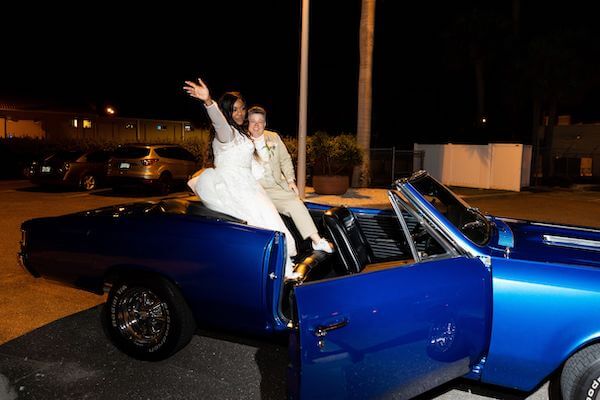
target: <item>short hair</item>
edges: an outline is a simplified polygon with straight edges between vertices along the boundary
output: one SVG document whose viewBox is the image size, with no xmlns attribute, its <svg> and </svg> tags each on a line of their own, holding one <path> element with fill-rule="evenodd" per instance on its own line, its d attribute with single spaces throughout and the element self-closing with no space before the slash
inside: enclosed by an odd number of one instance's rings
<svg viewBox="0 0 600 400">
<path fill-rule="evenodd" d="M 253 114 L 261 114 L 264 118 L 266 122 L 266 116 L 267 112 L 266 111 L 263 107 L 259 106 L 251 106 L 247 111 L 247 115 L 248 117 Z"/>
</svg>

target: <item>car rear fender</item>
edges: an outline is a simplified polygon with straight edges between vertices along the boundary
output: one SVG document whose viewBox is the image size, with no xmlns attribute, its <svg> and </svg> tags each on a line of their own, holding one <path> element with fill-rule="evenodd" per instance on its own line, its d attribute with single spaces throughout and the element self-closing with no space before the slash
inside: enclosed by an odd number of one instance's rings
<svg viewBox="0 0 600 400">
<path fill-rule="evenodd" d="M 109 268 L 106 272 L 102 283 L 104 291 L 108 291 L 116 281 L 125 280 L 131 277 L 138 277 L 143 276 L 160 278 L 168 280 L 176 286 L 181 289 L 174 277 L 163 274 L 142 265 L 128 264 L 121 265 L 116 265 Z"/>
</svg>

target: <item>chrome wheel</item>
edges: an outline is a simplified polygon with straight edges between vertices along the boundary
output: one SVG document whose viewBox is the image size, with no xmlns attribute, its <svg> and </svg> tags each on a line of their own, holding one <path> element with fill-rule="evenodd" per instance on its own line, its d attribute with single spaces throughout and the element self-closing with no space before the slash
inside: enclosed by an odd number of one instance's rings
<svg viewBox="0 0 600 400">
<path fill-rule="evenodd" d="M 87 191 L 92 190 L 96 187 L 96 180 L 94 176 L 92 175 L 87 175 L 82 178 L 81 185 L 82 188 Z"/>
<path fill-rule="evenodd" d="M 103 326 L 110 340 L 121 350 L 127 354 L 138 359 L 153 361 L 165 359 L 179 350 L 190 341 L 195 330 L 195 319 L 179 288 L 169 281 L 160 277 L 152 275 L 146 275 L 140 272 L 127 272 L 114 281 L 102 313 Z"/>
<path fill-rule="evenodd" d="M 144 347 L 154 347 L 163 343 L 166 339 L 169 332 L 170 324 L 170 313 L 167 303 L 163 302 L 155 293 L 145 288 L 135 287 L 133 288 L 127 288 L 115 305 L 114 315 L 115 321 L 115 326 L 120 334 L 137 346 Z"/>
</svg>

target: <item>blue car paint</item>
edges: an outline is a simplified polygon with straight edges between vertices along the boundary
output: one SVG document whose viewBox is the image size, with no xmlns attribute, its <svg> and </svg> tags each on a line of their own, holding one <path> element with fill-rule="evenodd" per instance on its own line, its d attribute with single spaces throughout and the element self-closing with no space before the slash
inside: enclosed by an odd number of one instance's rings
<svg viewBox="0 0 600 400">
<path fill-rule="evenodd" d="M 493 314 L 490 346 L 485 362 L 478 372 L 465 376 L 472 379 L 480 379 L 484 382 L 527 391 L 536 387 L 553 372 L 572 354 L 579 348 L 599 339 L 600 328 L 591 318 L 600 308 L 600 281 L 597 269 L 590 267 L 600 265 L 600 252 L 552 245 L 543 242 L 543 235 L 548 234 L 600 242 L 600 231 L 596 229 L 562 226 L 490 217 L 494 231 L 487 246 L 479 246 L 470 241 L 410 185 L 405 188 L 419 205 L 435 216 L 438 222 L 471 254 L 489 256 L 493 280 Z"/>
<path fill-rule="evenodd" d="M 281 262 L 282 258 L 264 257 L 275 247 L 276 254 L 280 254 L 279 247 L 285 245 L 283 237 L 275 232 L 230 222 L 203 221 L 200 225 L 196 218 L 187 216 L 159 216 L 153 221 L 138 220 L 139 224 L 156 226 L 158 232 L 153 241 L 144 243 L 135 253 L 140 262 L 176 282 L 194 313 L 198 323 L 256 333 L 261 333 L 276 327 L 283 329 L 282 324 L 275 321 L 265 305 L 267 297 L 274 298 L 266 290 L 274 290 L 273 285 L 265 286 L 266 271 L 269 267 L 269 261 L 281 261 L 270 264 L 276 274 L 281 270 Z M 99 253 L 109 256 L 101 265 L 114 264 L 114 249 Z M 127 235 L 132 232 L 139 232 L 141 227 L 131 226 L 129 230 L 125 229 L 123 234 Z M 147 246 L 154 250 L 147 257 Z M 128 254 L 132 256 L 132 249 L 127 249 Z M 125 225 L 129 225 L 133 222 L 129 220 Z M 283 281 L 279 272 L 279 282 Z"/>
<path fill-rule="evenodd" d="M 510 249 L 514 247 L 515 242 L 514 235 L 512 231 L 510 226 L 505 222 L 499 219 L 493 217 L 489 217 L 489 220 L 494 224 L 495 228 L 493 232 L 492 238 L 490 241 L 490 247 L 497 247 L 503 250 Z M 496 246 L 493 245 L 496 244 Z"/>
<path fill-rule="evenodd" d="M 284 269 L 285 267 L 282 261 L 286 255 L 285 234 L 276 231 L 274 240 L 270 242 L 263 268 L 263 283 L 265 290 L 266 296 L 262 296 L 263 301 L 264 319 L 266 323 L 264 330 L 268 332 L 271 331 L 282 331 L 287 330 L 287 319 L 284 318 L 281 308 L 282 298 L 284 286 L 283 283 Z"/>
<path fill-rule="evenodd" d="M 600 309 L 600 281 L 597 269 L 593 268 L 543 262 L 494 258 L 492 262 L 493 280 L 493 307 L 492 334 L 490 346 L 482 377 L 483 382 L 529 391 L 538 385 L 553 372 L 578 348 L 600 338 L 600 327 L 597 323 L 597 314 Z"/>
<path fill-rule="evenodd" d="M 574 228 L 563 226 L 529 222 L 507 222 L 515 236 L 515 244 L 514 248 L 511 252 L 511 258 L 543 262 L 564 263 L 580 265 L 600 266 L 600 230 Z M 597 242 L 598 248 L 584 248 L 566 244 L 554 244 L 544 240 L 545 236 L 566 238 L 579 239 L 584 243 Z"/>
<path fill-rule="evenodd" d="M 463 375 L 489 383 L 525 390 L 536 387 L 553 372 L 576 350 L 598 340 L 600 333 L 594 318 L 600 305 L 600 284 L 598 278 L 600 231 L 489 217 L 493 230 L 489 243 L 481 247 L 469 240 L 410 185 L 404 187 L 410 199 L 450 236 L 462 252 L 460 257 L 306 283 L 297 288 L 300 330 L 292 332 L 290 350 L 301 344 L 291 359 L 297 369 L 292 371 L 291 391 L 304 398 L 315 398 L 324 394 L 316 390 L 324 384 L 332 397 L 368 398 L 398 393 L 408 396 L 417 393 L 415 388 L 432 387 L 456 376 Z M 163 275 L 178 284 L 199 322 L 237 330 L 262 334 L 287 329 L 280 310 L 285 239 L 282 234 L 228 221 L 203 220 L 187 215 L 140 216 L 127 212 L 138 205 L 108 208 L 106 213 L 85 221 L 76 215 L 27 221 L 23 224 L 33 235 L 28 239 L 39 246 L 30 261 L 45 276 L 96 292 L 100 291 L 108 267 L 143 269 Z M 318 348 L 314 332 L 316 326 L 345 321 L 349 324 L 326 335 L 323 350 Z M 545 240 L 543 236 L 580 238 L 585 248 Z M 355 213 L 376 215 L 393 213 L 388 210 L 356 208 Z M 330 207 L 307 202 L 310 211 L 321 212 Z M 459 337 L 464 338 L 461 345 L 451 346 Z M 489 263 L 488 271 L 478 258 Z"/>
<path fill-rule="evenodd" d="M 353 398 L 357 399 L 392 396 L 407 398 L 455 377 L 468 373 L 472 365 L 478 362 L 487 349 L 491 318 L 491 281 L 489 272 L 478 259 L 455 257 L 309 283 L 295 288 L 298 308 L 301 350 L 300 398 L 310 399 L 327 398 Z M 320 349 L 315 332 L 318 326 L 326 326 L 346 320 L 348 325 L 329 332 L 323 337 L 324 346 Z"/>
<path fill-rule="evenodd" d="M 150 215 L 144 216 L 130 215 L 126 217 L 98 216 L 84 221 L 80 225 L 66 224 L 64 218 L 57 218 L 50 224 L 46 221 L 33 220 L 29 223 L 47 227 L 44 232 L 36 231 L 45 237 L 61 237 L 71 231 L 84 239 L 76 248 L 87 249 L 83 252 L 73 253 L 70 243 L 68 251 L 37 252 L 33 263 L 42 275 L 83 289 L 100 292 L 107 275 L 118 269 L 145 271 L 161 275 L 177 284 L 199 323 L 227 329 L 233 329 L 259 334 L 275 330 L 284 330 L 285 326 L 278 313 L 273 313 L 275 305 L 267 303 L 279 300 L 282 282 L 282 272 L 285 249 L 285 239 L 283 234 L 234 222 L 202 220 L 195 216 L 179 215 Z M 266 280 L 271 271 L 278 279 Z M 30 241 L 38 241 L 32 237 Z"/>
</svg>

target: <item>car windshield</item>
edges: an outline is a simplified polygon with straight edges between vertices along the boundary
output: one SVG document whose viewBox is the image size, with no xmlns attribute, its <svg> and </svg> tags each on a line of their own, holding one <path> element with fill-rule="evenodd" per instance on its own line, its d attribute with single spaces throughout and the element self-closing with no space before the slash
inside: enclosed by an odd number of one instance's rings
<svg viewBox="0 0 600 400">
<path fill-rule="evenodd" d="M 410 179 L 410 184 L 430 203 L 470 240 L 477 245 L 484 245 L 490 240 L 491 226 L 488 220 L 477 208 L 473 208 L 447 188 L 429 175 L 423 174 L 414 177 Z"/>
<path fill-rule="evenodd" d="M 83 151 L 59 151 L 49 156 L 44 160 L 47 161 L 52 161 L 56 160 L 65 161 L 69 161 L 71 162 L 77 160 L 82 154 L 83 156 Z"/>
</svg>

